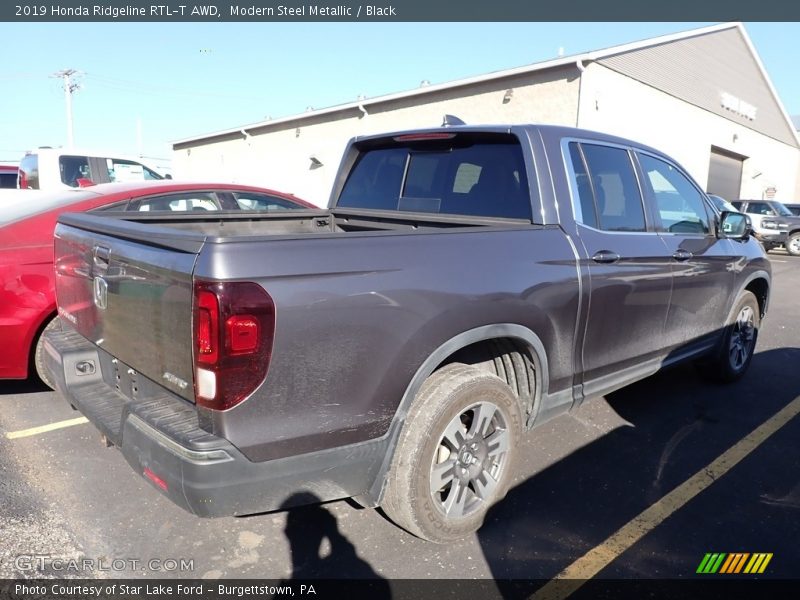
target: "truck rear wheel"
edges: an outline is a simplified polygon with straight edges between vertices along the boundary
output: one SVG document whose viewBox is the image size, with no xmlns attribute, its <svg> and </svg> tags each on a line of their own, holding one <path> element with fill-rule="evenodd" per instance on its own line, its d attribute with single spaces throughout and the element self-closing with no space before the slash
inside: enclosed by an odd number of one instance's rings
<svg viewBox="0 0 800 600">
<path fill-rule="evenodd" d="M 382 508 L 394 522 L 416 536 L 439 544 L 454 541 L 477 530 L 481 526 L 490 506 L 505 496 L 513 475 L 512 466 L 521 434 L 522 417 L 518 400 L 508 385 L 497 376 L 464 364 L 453 363 L 432 374 L 423 385 L 413 403 L 400 436 L 389 473 Z"/>
<path fill-rule="evenodd" d="M 741 378 L 747 370 L 754 354 L 760 323 L 760 309 L 755 295 L 749 291 L 745 291 L 740 295 L 734 308 L 732 320 L 726 327 L 721 346 L 716 356 L 708 363 L 709 373 L 713 379 L 724 383 L 733 382 Z"/>
</svg>

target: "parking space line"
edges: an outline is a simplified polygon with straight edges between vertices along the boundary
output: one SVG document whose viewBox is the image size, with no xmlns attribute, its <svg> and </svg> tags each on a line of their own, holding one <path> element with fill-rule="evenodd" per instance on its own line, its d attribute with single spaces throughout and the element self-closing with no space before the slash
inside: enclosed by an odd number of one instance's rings
<svg viewBox="0 0 800 600">
<path fill-rule="evenodd" d="M 765 441 L 800 413 L 800 397 L 797 397 L 785 407 L 683 483 L 664 496 L 618 530 L 608 538 L 567 567 L 531 596 L 532 600 L 561 600 L 572 594 L 657 526 L 724 475 Z"/>
<path fill-rule="evenodd" d="M 73 426 L 88 423 L 88 420 L 84 417 L 76 418 L 57 422 L 41 426 L 18 431 L 14 432 L 10 432 L 5 434 L 8 439 L 15 439 L 32 436 L 51 431 Z"/>
</svg>

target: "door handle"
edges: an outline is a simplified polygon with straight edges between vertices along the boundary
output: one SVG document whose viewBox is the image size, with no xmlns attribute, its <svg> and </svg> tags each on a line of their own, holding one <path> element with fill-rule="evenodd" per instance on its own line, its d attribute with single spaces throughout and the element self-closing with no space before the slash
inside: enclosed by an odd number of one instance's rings
<svg viewBox="0 0 800 600">
<path fill-rule="evenodd" d="M 612 251 L 605 250 L 601 250 L 596 253 L 592 256 L 592 260 L 598 263 L 606 264 L 610 264 L 618 262 L 621 258 L 620 255 Z"/>
<path fill-rule="evenodd" d="M 692 253 L 686 250 L 678 249 L 672 255 L 675 260 L 681 262 L 687 261 L 693 257 Z"/>
</svg>

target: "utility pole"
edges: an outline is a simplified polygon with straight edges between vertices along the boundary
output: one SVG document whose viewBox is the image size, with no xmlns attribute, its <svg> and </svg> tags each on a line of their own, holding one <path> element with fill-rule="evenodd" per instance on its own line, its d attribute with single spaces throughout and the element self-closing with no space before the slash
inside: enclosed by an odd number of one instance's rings
<svg viewBox="0 0 800 600">
<path fill-rule="evenodd" d="M 74 69 L 65 69 L 51 75 L 62 79 L 64 88 L 66 109 L 67 129 L 67 141 L 68 147 L 72 147 L 74 144 L 73 117 L 72 104 L 72 94 L 80 88 L 80 84 L 71 80 L 72 76 L 78 74 L 78 71 Z"/>
</svg>

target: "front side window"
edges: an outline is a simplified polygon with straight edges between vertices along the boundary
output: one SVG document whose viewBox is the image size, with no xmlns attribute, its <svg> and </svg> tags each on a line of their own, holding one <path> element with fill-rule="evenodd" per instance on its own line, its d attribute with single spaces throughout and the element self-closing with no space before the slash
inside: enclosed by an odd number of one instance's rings
<svg viewBox="0 0 800 600">
<path fill-rule="evenodd" d="M 578 181 L 581 206 L 588 210 L 591 205 L 584 197 L 591 190 L 593 197 L 599 228 L 606 231 L 631 232 L 642 232 L 646 230 L 646 225 L 641 195 L 628 151 L 621 148 L 585 143 L 580 145 L 585 161 L 586 169 L 583 175 L 587 178 L 584 182 Z"/>
<path fill-rule="evenodd" d="M 772 209 L 768 203 L 764 202 L 748 202 L 747 212 L 750 213 L 759 215 L 770 216 L 776 216 L 776 212 Z"/>
<path fill-rule="evenodd" d="M 686 176 L 668 163 L 649 155 L 639 154 L 640 164 L 645 175 L 645 183 L 653 195 L 660 220 L 659 231 L 674 233 L 707 234 L 710 230 L 708 217 L 702 195 Z"/>
<path fill-rule="evenodd" d="M 93 174 L 90 169 L 89 158 L 85 156 L 78 156 L 64 155 L 59 157 L 60 178 L 63 183 L 71 187 L 79 187 L 81 182 L 80 180 L 93 181 Z"/>
<path fill-rule="evenodd" d="M 773 209 L 777 211 L 777 213 L 781 216 L 789 217 L 794 216 L 794 213 L 782 203 L 778 201 L 773 201 L 772 203 Z"/>
</svg>

